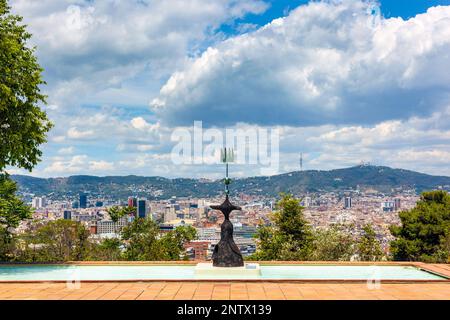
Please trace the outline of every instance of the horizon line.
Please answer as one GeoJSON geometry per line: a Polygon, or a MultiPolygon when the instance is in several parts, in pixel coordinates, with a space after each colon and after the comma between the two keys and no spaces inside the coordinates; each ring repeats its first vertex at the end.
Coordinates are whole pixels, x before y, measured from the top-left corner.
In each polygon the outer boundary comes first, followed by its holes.
{"type": "MultiPolygon", "coordinates": [[[[271,177],[290,174],[294,173],[311,172],[326,172],[349,169],[361,167],[367,167],[388,168],[394,170],[400,170],[412,172],[426,175],[436,177],[445,177],[450,178],[450,176],[444,175],[439,175],[431,174],[413,170],[401,168],[396,168],[384,165],[360,164],[351,166],[332,169],[325,170],[323,169],[317,169],[297,170],[293,171],[281,172],[277,174],[269,175],[259,175],[240,177],[235,177],[232,179],[236,180],[252,178],[265,177],[269,178],[271,177]]],[[[152,175],[148,176],[144,175],[129,174],[123,175],[102,175],[80,174],[76,174],[65,176],[44,177],[40,176],[33,176],[31,172],[30,174],[8,174],[11,176],[15,176],[30,177],[38,179],[61,179],[73,177],[78,177],[82,176],[91,177],[103,178],[116,177],[130,177],[153,178],[160,178],[170,180],[181,179],[202,180],[200,179],[215,181],[220,180],[223,178],[187,177],[178,177],[170,178],[158,175],[152,175]]]]}

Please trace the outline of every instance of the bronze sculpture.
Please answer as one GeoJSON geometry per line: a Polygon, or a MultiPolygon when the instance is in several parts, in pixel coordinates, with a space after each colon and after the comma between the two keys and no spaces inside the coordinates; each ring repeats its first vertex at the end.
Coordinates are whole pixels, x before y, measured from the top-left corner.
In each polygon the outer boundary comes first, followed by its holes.
{"type": "Polygon", "coordinates": [[[228,162],[232,162],[234,157],[233,151],[225,149],[222,153],[222,160],[226,165],[226,177],[224,181],[226,198],[224,202],[220,205],[212,205],[211,208],[215,210],[220,210],[223,214],[225,219],[221,226],[221,238],[218,244],[215,246],[212,257],[214,267],[240,267],[244,266],[244,263],[242,255],[239,249],[233,239],[233,225],[229,219],[230,213],[234,210],[241,210],[241,208],[232,204],[229,200],[229,189],[228,187],[231,181],[228,177],[228,162]]]}

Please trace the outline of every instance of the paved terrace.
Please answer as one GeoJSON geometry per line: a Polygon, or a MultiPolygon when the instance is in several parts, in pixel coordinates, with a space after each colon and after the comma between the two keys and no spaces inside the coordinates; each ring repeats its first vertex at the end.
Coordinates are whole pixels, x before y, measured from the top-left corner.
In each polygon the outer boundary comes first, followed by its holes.
{"type": "MultiPolygon", "coordinates": [[[[343,281],[331,282],[290,282],[264,281],[260,282],[232,281],[154,281],[144,282],[137,281],[133,282],[82,282],[78,288],[69,286],[65,283],[42,282],[38,283],[0,283],[0,299],[29,300],[151,300],[229,300],[244,300],[251,299],[262,300],[283,299],[292,300],[311,299],[336,300],[343,299],[369,300],[441,299],[450,300],[450,282],[435,282],[381,283],[379,288],[369,289],[366,283],[352,283],[343,281]]],[[[414,263],[417,266],[450,277],[450,265],[414,263]]]]}

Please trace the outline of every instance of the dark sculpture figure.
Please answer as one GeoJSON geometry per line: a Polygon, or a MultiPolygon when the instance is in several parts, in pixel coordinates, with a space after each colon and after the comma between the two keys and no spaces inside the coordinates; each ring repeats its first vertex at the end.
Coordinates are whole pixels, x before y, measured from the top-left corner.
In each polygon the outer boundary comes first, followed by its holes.
{"type": "Polygon", "coordinates": [[[221,156],[222,160],[226,165],[226,178],[224,179],[226,199],[221,205],[215,205],[211,206],[212,209],[219,210],[224,214],[225,219],[221,226],[221,238],[219,242],[215,247],[212,257],[214,267],[240,267],[244,266],[244,263],[242,255],[239,249],[233,239],[233,225],[229,219],[230,213],[234,210],[241,210],[241,208],[232,204],[229,200],[229,185],[232,181],[228,176],[228,163],[234,161],[234,152],[225,148],[222,152],[221,156]]]}
{"type": "Polygon", "coordinates": [[[228,193],[225,200],[221,205],[217,206],[211,206],[212,209],[219,210],[224,214],[225,219],[221,226],[221,238],[219,242],[215,247],[212,257],[213,262],[213,266],[218,267],[239,267],[244,266],[244,263],[242,255],[239,249],[235,243],[233,239],[233,225],[229,219],[230,213],[234,210],[241,210],[241,208],[232,204],[229,200],[228,193]]]}

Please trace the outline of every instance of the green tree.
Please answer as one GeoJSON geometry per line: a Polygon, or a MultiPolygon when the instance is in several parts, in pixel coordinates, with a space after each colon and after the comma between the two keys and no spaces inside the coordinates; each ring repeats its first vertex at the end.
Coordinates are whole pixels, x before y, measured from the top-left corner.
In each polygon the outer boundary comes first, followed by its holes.
{"type": "Polygon", "coordinates": [[[34,262],[38,261],[38,252],[42,245],[37,244],[36,237],[36,231],[45,225],[47,221],[39,220],[33,220],[28,226],[27,231],[24,233],[13,237],[13,241],[14,245],[10,249],[10,259],[8,259],[12,261],[25,262],[34,262]]]}
{"type": "Polygon", "coordinates": [[[158,241],[159,227],[152,220],[144,218],[135,218],[131,223],[123,228],[121,234],[122,239],[125,241],[125,249],[124,256],[126,260],[139,261],[153,261],[158,260],[163,255],[162,248],[158,241]]]}
{"type": "Polygon", "coordinates": [[[449,247],[448,243],[450,238],[450,195],[444,191],[432,191],[422,193],[421,198],[413,209],[400,212],[399,215],[401,222],[401,226],[391,226],[390,231],[397,238],[390,243],[390,250],[394,260],[407,261],[442,262],[447,262],[450,256],[449,247]]]}
{"type": "Polygon", "coordinates": [[[256,253],[250,259],[263,260],[305,260],[310,256],[312,248],[313,235],[310,227],[303,215],[303,208],[300,204],[299,200],[288,194],[281,194],[281,198],[277,204],[277,209],[271,218],[272,222],[272,226],[260,226],[256,236],[258,245],[256,253]]]}
{"type": "Polygon", "coordinates": [[[450,234],[449,232],[446,236],[441,238],[441,242],[439,248],[435,254],[435,260],[439,262],[450,263],[450,234]]]}
{"type": "Polygon", "coordinates": [[[14,253],[13,253],[16,247],[15,239],[8,233],[4,227],[0,227],[0,262],[12,260],[14,257],[14,253]]]}
{"type": "Polygon", "coordinates": [[[115,206],[108,208],[107,211],[112,221],[116,223],[123,217],[125,216],[129,216],[136,215],[136,208],[134,207],[124,207],[115,206]]]}
{"type": "Polygon", "coordinates": [[[164,249],[163,252],[165,256],[161,258],[166,261],[173,260],[184,260],[188,258],[184,254],[185,250],[183,246],[185,243],[193,240],[197,238],[197,234],[196,229],[191,226],[180,226],[171,231],[165,234],[161,237],[160,242],[164,249]]]}
{"type": "Polygon", "coordinates": [[[46,134],[50,129],[52,125],[48,119],[46,114],[38,105],[46,103],[46,97],[40,92],[40,86],[45,83],[42,78],[41,74],[43,70],[39,65],[34,54],[35,49],[29,46],[28,41],[32,35],[26,31],[26,26],[21,24],[22,17],[11,14],[6,0],[0,0],[0,124],[0,172],[4,170],[8,165],[15,166],[31,170],[38,162],[42,153],[39,149],[40,145],[46,142],[46,134]]]}
{"type": "Polygon", "coordinates": [[[6,261],[10,259],[14,245],[12,230],[17,227],[22,220],[31,218],[32,213],[31,208],[23,203],[16,195],[17,187],[16,183],[9,179],[8,174],[0,174],[0,261],[6,261]]]}
{"type": "Polygon", "coordinates": [[[122,216],[123,216],[123,212],[119,206],[114,206],[107,209],[107,213],[108,213],[111,219],[114,223],[117,223],[122,216]]]}
{"type": "Polygon", "coordinates": [[[122,216],[128,215],[129,216],[135,216],[137,212],[136,207],[131,207],[127,206],[122,208],[122,216]]]}
{"type": "Polygon", "coordinates": [[[363,233],[358,243],[358,248],[357,253],[360,260],[365,261],[378,261],[382,259],[384,255],[381,246],[380,242],[377,240],[375,232],[370,224],[363,226],[363,233]]]}
{"type": "MultiPolygon", "coordinates": [[[[32,244],[33,248],[31,257],[29,256],[32,261],[47,262],[82,261],[87,257],[92,247],[92,243],[89,240],[90,232],[80,223],[75,221],[59,219],[61,220],[51,221],[37,228],[35,232],[32,235],[32,244]]],[[[31,247],[29,243],[27,247],[31,247]]]]}
{"type": "Polygon", "coordinates": [[[122,252],[121,248],[122,244],[121,240],[117,238],[107,238],[102,240],[99,244],[94,245],[89,253],[88,260],[109,261],[117,261],[122,260],[122,252]]]}
{"type": "Polygon", "coordinates": [[[119,225],[118,227],[117,223],[122,217],[126,216],[135,215],[136,213],[136,208],[134,207],[124,207],[115,206],[108,208],[107,211],[111,219],[114,223],[115,232],[118,233],[121,231],[119,225]]]}
{"type": "Polygon", "coordinates": [[[333,225],[325,229],[319,229],[314,232],[313,249],[309,260],[318,261],[349,261],[356,251],[355,245],[355,241],[344,225],[333,225]]]}
{"type": "Polygon", "coordinates": [[[22,220],[30,218],[31,214],[31,210],[29,206],[25,205],[16,195],[17,190],[17,186],[15,182],[9,179],[9,177],[5,174],[0,174],[0,226],[4,228],[7,234],[11,228],[16,228],[22,220]]]}
{"type": "Polygon", "coordinates": [[[32,35],[26,31],[26,26],[21,24],[22,17],[10,14],[10,8],[6,0],[0,0],[0,237],[0,261],[11,255],[13,240],[11,229],[17,227],[20,221],[31,216],[31,210],[15,195],[17,187],[5,172],[6,166],[15,166],[31,170],[37,164],[42,154],[38,147],[46,141],[46,134],[52,126],[45,112],[41,110],[40,105],[46,105],[45,97],[40,90],[40,86],[44,84],[41,74],[43,70],[39,65],[35,56],[35,49],[30,47],[28,42],[32,35]]]}
{"type": "Polygon", "coordinates": [[[179,227],[160,236],[160,231],[158,225],[150,219],[146,218],[135,218],[132,223],[122,229],[121,236],[125,243],[125,251],[123,256],[126,260],[141,261],[174,260],[182,259],[184,251],[183,245],[185,242],[193,240],[196,236],[196,232],[194,228],[187,226],[179,227]]]}

